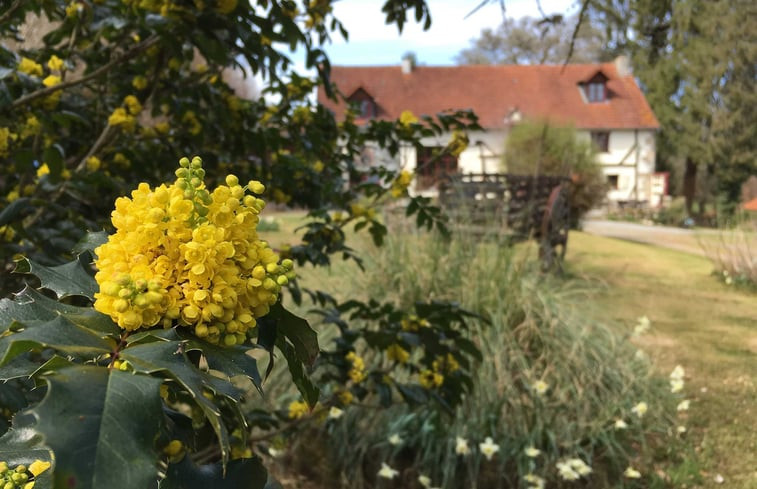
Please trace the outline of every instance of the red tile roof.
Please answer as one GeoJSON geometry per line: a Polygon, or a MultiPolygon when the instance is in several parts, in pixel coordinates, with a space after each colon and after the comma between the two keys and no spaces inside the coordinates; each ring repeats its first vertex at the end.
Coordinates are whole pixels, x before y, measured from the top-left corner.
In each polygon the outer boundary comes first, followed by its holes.
{"type": "MultiPolygon", "coordinates": [[[[355,67],[332,66],[331,79],[346,97],[361,88],[372,96],[377,106],[377,118],[382,119],[397,119],[403,110],[410,110],[417,115],[433,115],[446,109],[473,109],[478,116],[480,125],[486,128],[496,128],[505,126],[504,119],[515,108],[525,117],[547,118],[560,123],[571,123],[579,128],[616,129],[657,129],[660,125],[632,76],[620,77],[614,63],[598,64],[548,65],[474,65],[443,67],[416,66],[410,74],[403,74],[400,66],[355,67]],[[609,101],[587,104],[581,93],[579,83],[591,79],[600,70],[608,79],[609,101]]],[[[327,98],[321,86],[318,93],[318,100],[341,117],[345,109],[345,104],[337,104],[327,98]]]]}

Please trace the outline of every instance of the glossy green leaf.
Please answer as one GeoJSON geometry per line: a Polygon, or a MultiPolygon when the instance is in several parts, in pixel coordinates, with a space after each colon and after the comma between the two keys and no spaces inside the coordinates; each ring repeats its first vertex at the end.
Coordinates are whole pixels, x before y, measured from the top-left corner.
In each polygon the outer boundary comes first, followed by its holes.
{"type": "Polygon", "coordinates": [[[208,390],[218,391],[218,386],[214,385],[210,376],[197,369],[188,359],[185,353],[185,346],[183,342],[171,341],[157,341],[148,343],[142,343],[126,348],[121,352],[120,357],[130,362],[135,371],[150,374],[159,374],[175,380],[187,390],[203,412],[213,428],[217,436],[221,448],[222,458],[224,462],[228,461],[230,450],[229,434],[222,420],[219,408],[203,394],[208,390]]]}
{"type": "Polygon", "coordinates": [[[95,255],[94,250],[98,247],[106,243],[108,239],[108,235],[105,231],[93,232],[90,231],[77,243],[73,250],[76,253],[81,253],[85,251],[88,251],[95,255]]]}
{"type": "Polygon", "coordinates": [[[55,454],[54,482],[56,487],[84,489],[115,488],[140,488],[155,487],[158,476],[156,463],[158,456],[154,447],[162,420],[160,390],[161,380],[145,375],[137,375],[101,367],[77,366],[64,369],[48,377],[48,392],[40,404],[31,411],[38,420],[32,429],[41,434],[45,443],[55,454]]]}
{"type": "Polygon", "coordinates": [[[283,354],[287,361],[289,371],[296,386],[311,409],[315,406],[319,399],[319,389],[314,385],[304,369],[302,364],[297,357],[294,347],[281,337],[277,339],[276,345],[283,354]]]}
{"type": "Polygon", "coordinates": [[[98,291],[98,286],[94,279],[86,270],[87,264],[83,262],[82,254],[75,260],[60,266],[48,267],[39,264],[27,258],[23,258],[17,262],[15,272],[35,275],[39,278],[43,287],[53,291],[58,298],[73,296],[83,296],[93,300],[94,293],[98,291]]]}
{"type": "Polygon", "coordinates": [[[267,472],[258,458],[243,459],[233,460],[226,465],[225,475],[221,463],[198,466],[191,461],[189,457],[185,457],[178,463],[169,465],[165,480],[161,481],[158,489],[265,489],[268,478],[267,472]]]}
{"type": "Polygon", "coordinates": [[[32,325],[18,332],[0,338],[0,367],[20,354],[36,348],[51,348],[66,354],[79,357],[90,358],[111,351],[115,346],[113,340],[101,338],[98,334],[88,329],[76,325],[61,315],[52,320],[32,325]]]}
{"type": "Polygon", "coordinates": [[[290,312],[283,307],[279,301],[270,310],[269,316],[276,321],[277,332],[283,335],[291,342],[294,347],[297,358],[303,363],[307,365],[312,365],[316,358],[319,352],[319,347],[317,339],[317,333],[311,328],[306,320],[295,315],[290,312]]]}
{"type": "MultiPolygon", "coordinates": [[[[33,428],[36,420],[32,414],[22,412],[14,416],[11,429],[0,438],[0,461],[5,461],[9,466],[14,467],[21,464],[28,466],[35,461],[41,461],[52,462],[51,452],[42,443],[42,437],[33,428]]],[[[48,469],[37,478],[34,487],[36,489],[50,489],[52,485],[52,470],[48,469]]]]}
{"type": "Polygon", "coordinates": [[[3,208],[0,212],[0,226],[3,226],[16,219],[17,216],[31,207],[29,198],[20,198],[15,200],[3,208]]]}

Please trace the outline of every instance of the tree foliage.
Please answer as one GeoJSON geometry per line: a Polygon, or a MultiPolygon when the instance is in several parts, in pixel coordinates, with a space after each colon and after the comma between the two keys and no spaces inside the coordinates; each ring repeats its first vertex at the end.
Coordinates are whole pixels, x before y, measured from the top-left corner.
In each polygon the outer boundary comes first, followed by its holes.
{"type": "Polygon", "coordinates": [[[523,17],[519,19],[507,18],[496,29],[484,28],[479,37],[471,41],[471,46],[461,51],[455,60],[461,64],[555,64],[567,62],[576,63],[590,63],[608,60],[603,32],[594,25],[587,22],[582,23],[578,28],[573,54],[569,57],[570,41],[578,21],[576,17],[565,19],[561,16],[554,16],[546,19],[523,17]]]}
{"type": "Polygon", "coordinates": [[[546,121],[526,121],[513,127],[507,137],[504,163],[508,172],[519,174],[548,175],[558,175],[570,178],[569,190],[571,213],[571,219],[575,225],[584,214],[601,203],[607,191],[605,178],[600,165],[595,158],[596,152],[590,142],[580,140],[575,129],[568,126],[555,126],[546,121]]]}

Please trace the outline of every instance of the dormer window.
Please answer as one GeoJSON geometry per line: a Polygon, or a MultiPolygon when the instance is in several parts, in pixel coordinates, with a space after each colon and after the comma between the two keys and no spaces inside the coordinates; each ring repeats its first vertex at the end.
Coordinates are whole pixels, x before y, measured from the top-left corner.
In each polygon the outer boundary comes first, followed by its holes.
{"type": "Polygon", "coordinates": [[[373,98],[363,88],[357,88],[346,100],[355,108],[357,112],[356,116],[360,119],[371,119],[377,117],[377,106],[373,98]]]}
{"type": "Polygon", "coordinates": [[[608,78],[600,71],[582,84],[586,101],[590,103],[597,103],[606,101],[608,99],[607,82],[608,78]]]}

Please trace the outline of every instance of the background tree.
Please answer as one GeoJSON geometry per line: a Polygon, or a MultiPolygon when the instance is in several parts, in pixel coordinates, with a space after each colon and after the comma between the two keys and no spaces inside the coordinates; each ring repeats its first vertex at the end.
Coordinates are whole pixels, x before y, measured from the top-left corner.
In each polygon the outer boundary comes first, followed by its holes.
{"type": "Polygon", "coordinates": [[[589,141],[580,141],[576,131],[573,127],[555,126],[545,121],[526,121],[513,127],[507,137],[504,164],[507,172],[528,175],[558,175],[570,178],[570,194],[571,220],[575,226],[584,214],[602,202],[607,190],[606,181],[599,164],[596,160],[596,151],[589,141]]]}
{"type": "Polygon", "coordinates": [[[672,171],[675,178],[674,187],[686,197],[686,207],[689,214],[703,215],[707,206],[718,198],[727,215],[738,202],[740,185],[752,174],[757,173],[757,149],[755,105],[755,58],[757,51],[757,7],[751,2],[740,0],[705,1],[701,0],[656,1],[648,0],[617,1],[613,0],[587,0],[583,3],[588,21],[605,25],[609,50],[630,53],[635,73],[661,123],[661,131],[657,134],[658,169],[672,171]]]}
{"type": "Polygon", "coordinates": [[[570,43],[577,21],[577,16],[566,19],[559,15],[544,19],[525,17],[518,19],[506,18],[501,25],[494,29],[483,29],[479,38],[472,40],[470,47],[460,52],[455,60],[460,64],[529,64],[562,63],[567,60],[572,63],[588,63],[604,61],[609,59],[605,49],[606,42],[602,31],[589,22],[582,22],[576,36],[574,54],[568,59],[570,43]]]}

